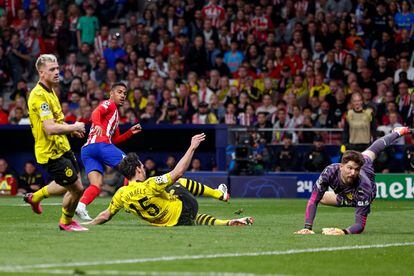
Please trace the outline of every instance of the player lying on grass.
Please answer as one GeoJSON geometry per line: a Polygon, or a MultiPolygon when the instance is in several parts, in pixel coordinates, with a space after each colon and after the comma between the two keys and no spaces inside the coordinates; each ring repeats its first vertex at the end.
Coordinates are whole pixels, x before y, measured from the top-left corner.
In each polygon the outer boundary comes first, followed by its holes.
{"type": "Polygon", "coordinates": [[[321,234],[330,235],[359,234],[363,232],[366,224],[367,217],[370,212],[370,206],[376,196],[375,172],[374,171],[373,162],[378,154],[386,147],[390,145],[398,138],[411,132],[407,127],[394,128],[393,132],[375,141],[368,149],[361,153],[356,151],[351,150],[344,152],[340,163],[335,163],[328,166],[324,169],[314,186],[313,191],[307,205],[305,219],[305,228],[294,233],[297,234],[314,234],[312,228],[318,204],[321,203],[328,206],[345,207],[355,207],[355,223],[346,229],[332,228],[324,228],[321,234]],[[329,187],[334,191],[327,191],[329,187]]]}
{"type": "Polygon", "coordinates": [[[104,165],[115,168],[126,154],[114,145],[120,144],[141,131],[141,126],[137,124],[133,126],[127,131],[121,135],[118,127],[119,121],[118,107],[122,106],[125,101],[127,93],[127,87],[123,82],[119,82],[112,85],[110,92],[110,99],[102,102],[93,112],[91,116],[92,124],[87,141],[81,150],[81,156],[90,185],[84,192],[80,200],[76,209],[76,215],[83,220],[91,220],[86,208],[100,193],[100,189],[103,184],[104,165]]]}
{"type": "Polygon", "coordinates": [[[184,174],[188,167],[195,151],[201,142],[205,140],[205,133],[192,136],[191,144],[186,153],[172,171],[161,176],[153,177],[147,179],[144,167],[135,153],[129,153],[121,162],[118,167],[119,171],[127,178],[130,179],[129,185],[122,187],[115,193],[109,206],[106,210],[102,212],[94,219],[86,224],[102,224],[110,220],[120,209],[124,208],[126,212],[134,214],[153,225],[158,226],[193,225],[213,225],[238,226],[251,225],[254,219],[250,217],[228,220],[221,220],[205,214],[198,214],[198,203],[194,196],[201,194],[226,201],[229,197],[226,186],[222,183],[216,191],[209,187],[192,180],[179,178],[184,174]]]}

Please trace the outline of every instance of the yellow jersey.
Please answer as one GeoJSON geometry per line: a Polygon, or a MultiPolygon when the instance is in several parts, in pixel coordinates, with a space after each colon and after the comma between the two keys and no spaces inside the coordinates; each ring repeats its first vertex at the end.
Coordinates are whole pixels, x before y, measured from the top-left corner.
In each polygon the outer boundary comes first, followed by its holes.
{"type": "Polygon", "coordinates": [[[324,83],[320,84],[322,85],[315,85],[311,88],[309,97],[313,97],[315,96],[320,97],[324,97],[329,94],[331,93],[330,87],[324,83]]]}
{"type": "Polygon", "coordinates": [[[66,135],[62,134],[58,135],[47,135],[43,128],[43,121],[53,119],[55,123],[64,124],[64,115],[62,112],[60,103],[58,98],[53,90],[47,88],[47,87],[40,82],[31,90],[28,101],[28,109],[32,132],[35,142],[35,154],[37,162],[41,164],[46,164],[51,159],[56,159],[63,155],[66,152],[70,150],[70,145],[66,135]]]}
{"type": "Polygon", "coordinates": [[[109,206],[110,213],[113,215],[117,213],[120,209],[124,208],[126,212],[131,213],[140,217],[151,224],[157,226],[173,226],[177,224],[182,210],[182,201],[176,196],[167,192],[165,189],[169,186],[173,184],[170,173],[168,173],[161,176],[152,177],[142,182],[130,181],[128,186],[121,187],[114,195],[109,206]]]}

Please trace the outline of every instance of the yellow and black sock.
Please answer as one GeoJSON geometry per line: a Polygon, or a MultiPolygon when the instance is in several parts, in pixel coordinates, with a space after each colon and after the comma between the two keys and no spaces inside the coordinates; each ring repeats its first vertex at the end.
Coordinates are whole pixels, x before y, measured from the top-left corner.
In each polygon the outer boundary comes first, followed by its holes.
{"type": "Polygon", "coordinates": [[[75,213],[75,211],[71,212],[70,212],[66,209],[63,207],[62,208],[62,214],[60,219],[60,223],[67,225],[69,225],[72,221],[72,219],[75,213]]]}
{"type": "Polygon", "coordinates": [[[195,196],[202,196],[211,197],[217,199],[222,199],[223,195],[223,194],[220,190],[209,188],[211,187],[201,184],[201,183],[194,180],[183,178],[181,178],[177,181],[195,196]]]}
{"type": "Polygon", "coordinates": [[[196,225],[208,225],[223,226],[227,226],[229,222],[229,220],[224,220],[218,219],[212,216],[205,214],[197,214],[195,219],[196,225]]]}
{"type": "Polygon", "coordinates": [[[43,187],[34,193],[33,194],[32,201],[35,203],[39,202],[45,198],[48,198],[50,195],[47,189],[48,186],[45,186],[43,187]]]}

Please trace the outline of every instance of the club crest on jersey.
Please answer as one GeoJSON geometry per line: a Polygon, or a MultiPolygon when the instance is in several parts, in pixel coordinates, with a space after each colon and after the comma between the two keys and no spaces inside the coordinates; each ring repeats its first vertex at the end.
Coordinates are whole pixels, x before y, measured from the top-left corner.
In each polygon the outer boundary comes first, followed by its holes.
{"type": "Polygon", "coordinates": [[[65,169],[65,174],[67,177],[71,177],[73,174],[73,170],[68,167],[65,169]]]}

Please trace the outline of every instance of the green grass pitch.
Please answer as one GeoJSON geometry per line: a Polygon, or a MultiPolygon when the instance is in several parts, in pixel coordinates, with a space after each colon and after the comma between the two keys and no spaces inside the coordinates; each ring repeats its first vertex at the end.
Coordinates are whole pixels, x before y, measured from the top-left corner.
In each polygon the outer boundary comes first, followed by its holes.
{"type": "MultiPolygon", "coordinates": [[[[414,275],[414,204],[410,201],[376,201],[368,218],[366,230],[364,234],[335,237],[318,234],[311,236],[297,236],[292,234],[303,226],[306,200],[254,199],[232,199],[229,204],[209,199],[200,199],[199,211],[222,218],[253,216],[256,222],[250,227],[219,227],[205,226],[160,228],[149,226],[135,217],[122,211],[112,221],[105,225],[90,227],[90,231],[81,233],[67,233],[58,230],[57,223],[60,211],[59,198],[46,199],[43,203],[44,214],[40,215],[33,214],[28,205],[24,205],[21,198],[0,198],[0,275],[47,275],[51,274],[76,275],[251,275],[259,274],[286,275],[414,275]],[[240,209],[244,210],[240,216],[233,213],[240,209]]],[[[338,208],[319,206],[314,229],[319,233],[322,227],[346,227],[353,223],[354,208],[338,208]]],[[[108,206],[110,198],[100,198],[88,208],[93,217],[108,206]]]]}

